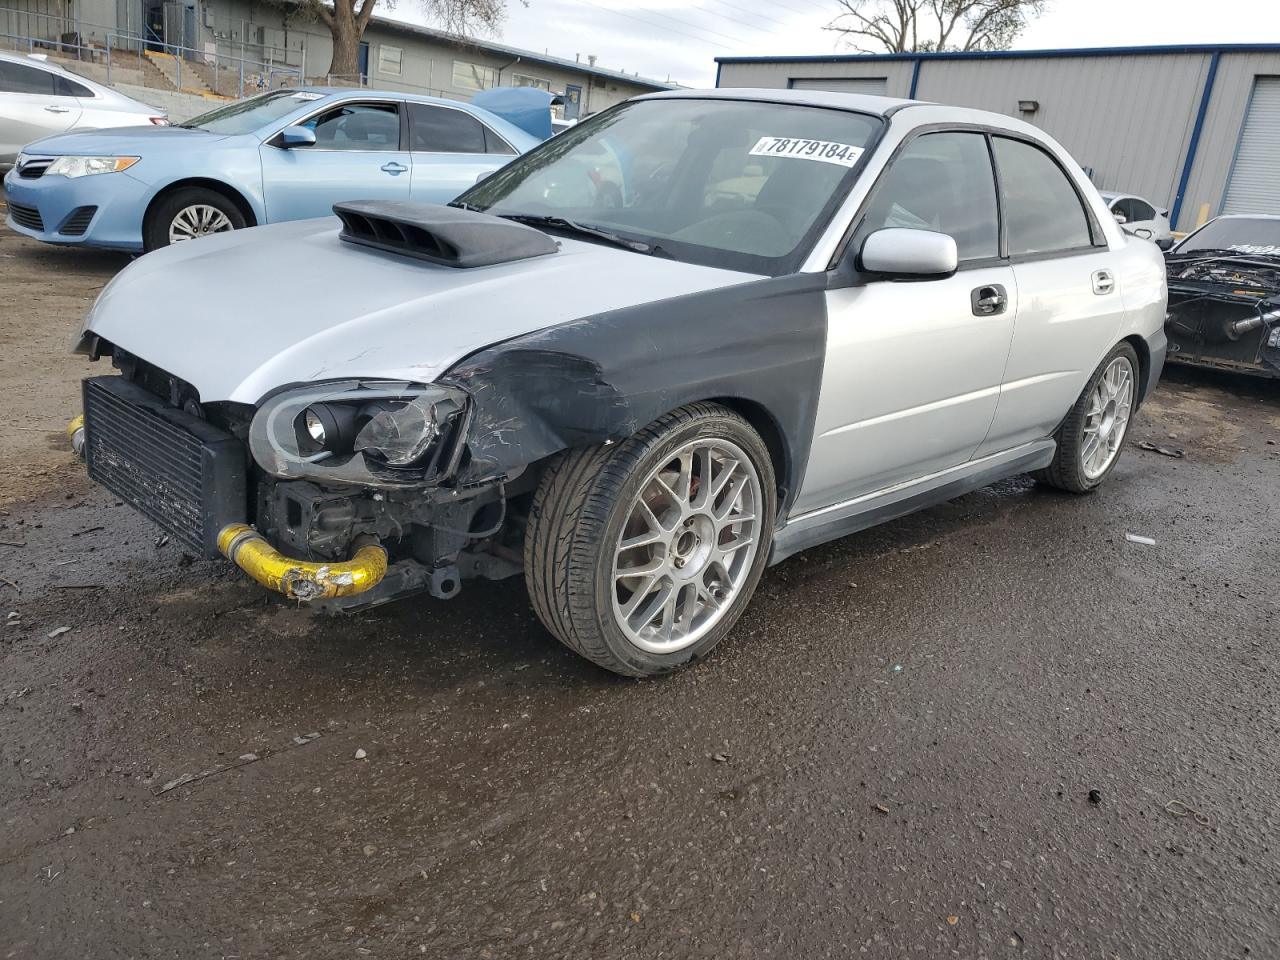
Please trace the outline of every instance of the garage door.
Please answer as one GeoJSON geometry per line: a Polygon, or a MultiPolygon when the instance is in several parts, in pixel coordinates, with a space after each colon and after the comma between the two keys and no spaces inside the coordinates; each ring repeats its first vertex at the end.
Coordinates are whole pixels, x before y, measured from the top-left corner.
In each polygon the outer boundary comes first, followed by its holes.
{"type": "Polygon", "coordinates": [[[865,77],[863,78],[792,78],[788,85],[793,89],[808,89],[884,96],[887,92],[887,79],[883,77],[865,77]]]}
{"type": "Polygon", "coordinates": [[[1258,77],[1256,82],[1223,205],[1223,213],[1257,213],[1280,214],[1280,145],[1280,78],[1258,77]]]}

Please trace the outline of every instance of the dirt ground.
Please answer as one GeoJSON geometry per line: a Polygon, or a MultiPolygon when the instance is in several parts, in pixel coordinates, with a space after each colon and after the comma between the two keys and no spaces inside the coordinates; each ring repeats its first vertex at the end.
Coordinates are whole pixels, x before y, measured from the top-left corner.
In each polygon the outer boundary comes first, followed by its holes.
{"type": "Polygon", "coordinates": [[[1280,937],[1280,630],[1280,385],[1174,370],[1141,414],[1117,472],[1093,497],[1060,497],[1018,479],[797,557],[770,571],[736,634],[696,668],[658,682],[620,681],[576,659],[539,628],[519,583],[469,585],[454,602],[408,602],[347,619],[320,619],[268,595],[223,564],[189,560],[145,521],[84,480],[61,435],[88,364],[65,353],[92,298],[124,259],[41,247],[0,231],[0,379],[8,400],[0,444],[0,958],[136,957],[735,958],[899,957],[1275,958],[1280,937]],[[1136,448],[1144,440],[1186,452],[1181,460],[1136,448]]]}

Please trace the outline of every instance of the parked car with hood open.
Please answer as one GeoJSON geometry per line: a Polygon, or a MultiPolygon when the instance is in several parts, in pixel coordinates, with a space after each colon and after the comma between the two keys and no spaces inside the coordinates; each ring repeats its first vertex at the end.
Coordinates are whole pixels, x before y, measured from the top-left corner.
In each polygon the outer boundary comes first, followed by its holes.
{"type": "Polygon", "coordinates": [[[120,373],[85,380],[83,421],[71,427],[92,476],[203,556],[227,556],[261,584],[296,599],[349,610],[421,592],[448,599],[467,577],[524,577],[537,614],[553,635],[599,665],[626,675],[662,674],[712,650],[740,617],[768,563],[1014,474],[1032,472],[1048,485],[1081,494],[1099,486],[1118,462],[1130,420],[1161,374],[1166,293],[1160,251],[1123,233],[1076,163],[1044,133],[1008,116],[923,103],[821,91],[719,90],[640,96],[560,133],[443,206],[371,200],[338,204],[337,217],[282,224],[175,246],[136,261],[107,286],[86,319],[79,350],[94,360],[109,358],[120,373]],[[591,191],[605,139],[617,157],[618,193],[591,191]]]}
{"type": "Polygon", "coordinates": [[[28,144],[5,179],[11,229],[48,242],[141,251],[241,227],[328,215],[336,201],[371,198],[391,202],[445,202],[550,135],[550,93],[535,89],[489,91],[466,103],[431,97],[357,89],[304,88],[277,90],[220,107],[182,124],[162,128],[62,135],[28,144]],[[518,123],[485,108],[486,97],[504,96],[518,123]]]}

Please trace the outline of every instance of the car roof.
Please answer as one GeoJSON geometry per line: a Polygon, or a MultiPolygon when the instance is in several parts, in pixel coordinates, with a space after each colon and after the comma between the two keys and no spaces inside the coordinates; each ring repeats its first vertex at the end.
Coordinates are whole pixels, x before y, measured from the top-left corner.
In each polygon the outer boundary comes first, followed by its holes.
{"type": "Polygon", "coordinates": [[[972,123],[1025,134],[1043,141],[1052,140],[1044,130],[1005,114],[926,101],[833,91],[806,89],[746,88],[713,88],[715,89],[661,91],[632,98],[636,100],[667,99],[705,99],[738,100],[823,107],[843,110],[882,117],[901,116],[911,125],[941,122],[972,123]]]}
{"type": "Polygon", "coordinates": [[[81,80],[85,79],[67,70],[58,64],[40,56],[0,51],[0,59],[58,73],[81,80]]]}
{"type": "Polygon", "coordinates": [[[1280,220],[1280,215],[1276,214],[1225,214],[1214,217],[1208,222],[1212,222],[1218,220],[1280,220]]]}
{"type": "Polygon", "coordinates": [[[880,116],[886,116],[903,107],[924,102],[903,99],[853,93],[804,89],[744,88],[714,88],[716,89],[661,91],[643,95],[634,99],[716,99],[762,101],[784,104],[798,104],[841,109],[880,116]]]}

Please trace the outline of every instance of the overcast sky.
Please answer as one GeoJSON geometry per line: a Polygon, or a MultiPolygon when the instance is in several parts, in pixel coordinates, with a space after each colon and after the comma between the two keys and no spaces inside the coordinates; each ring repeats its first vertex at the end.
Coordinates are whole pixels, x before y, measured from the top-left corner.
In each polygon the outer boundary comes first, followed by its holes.
{"type": "MultiPolygon", "coordinates": [[[[500,39],[503,43],[573,59],[595,53],[601,66],[695,86],[714,86],[716,56],[794,54],[828,54],[842,51],[837,36],[822,29],[837,12],[836,0],[528,0],[527,8],[517,0],[508,0],[509,16],[500,39]]],[[[1274,0],[1069,0],[1051,0],[1051,10],[1031,26],[1015,45],[1020,49],[1178,43],[1280,41],[1280,4],[1274,0]]],[[[423,23],[409,2],[402,2],[390,15],[423,23]]]]}

